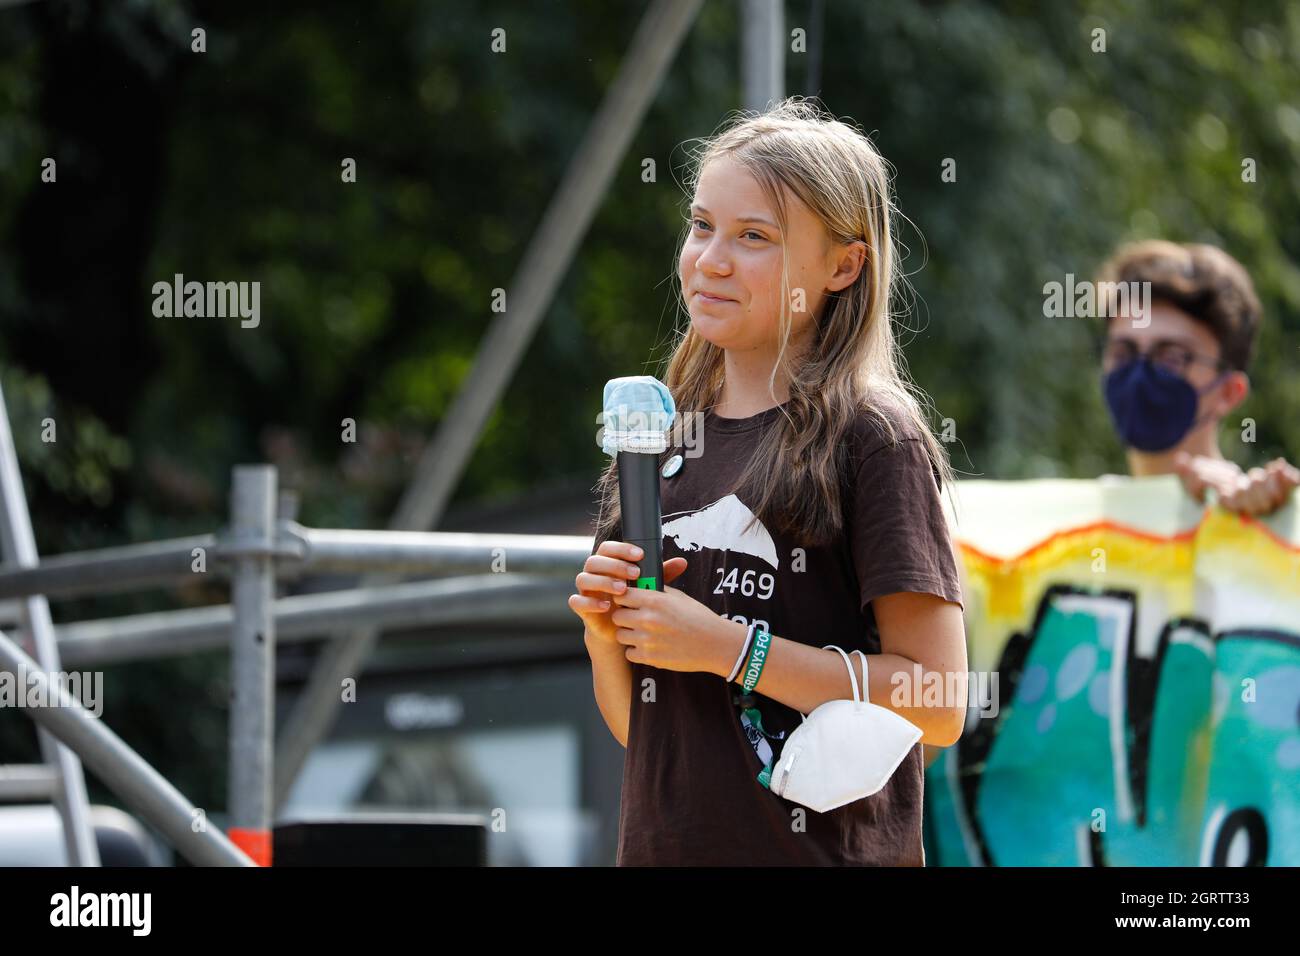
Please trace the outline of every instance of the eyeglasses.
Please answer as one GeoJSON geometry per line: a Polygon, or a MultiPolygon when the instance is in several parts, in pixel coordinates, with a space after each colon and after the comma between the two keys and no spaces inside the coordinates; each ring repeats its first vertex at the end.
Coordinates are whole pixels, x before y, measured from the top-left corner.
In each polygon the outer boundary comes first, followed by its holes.
{"type": "Polygon", "coordinates": [[[1160,340],[1143,353],[1131,339],[1109,339],[1102,343],[1102,366],[1106,372],[1133,362],[1141,355],[1146,355],[1153,364],[1180,376],[1184,375],[1190,366],[1197,363],[1207,364],[1220,371],[1229,367],[1225,361],[1199,354],[1179,343],[1167,340],[1160,340]]]}

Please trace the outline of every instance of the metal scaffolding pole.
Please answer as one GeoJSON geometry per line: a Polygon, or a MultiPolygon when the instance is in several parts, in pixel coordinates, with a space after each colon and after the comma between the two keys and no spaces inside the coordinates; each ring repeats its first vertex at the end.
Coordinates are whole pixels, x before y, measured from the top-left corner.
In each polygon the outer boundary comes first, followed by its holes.
{"type": "Polygon", "coordinates": [[[762,111],[771,103],[778,101],[784,97],[785,48],[783,0],[742,0],[740,12],[742,35],[742,78],[744,106],[748,109],[762,111]]]}
{"type": "Polygon", "coordinates": [[[495,318],[478,351],[473,367],[433,440],[423,452],[391,525],[395,529],[425,530],[434,526],[451,496],[487,420],[511,378],[602,201],[624,155],[701,4],[701,0],[656,0],[639,24],[617,74],[579,148],[570,161],[563,178],[527,248],[519,270],[509,286],[508,311],[495,318]]]}
{"type": "Polygon", "coordinates": [[[304,569],[315,570],[453,575],[476,574],[493,567],[503,571],[571,577],[591,551],[593,540],[590,536],[312,529],[294,525],[296,538],[302,543],[302,565],[304,569]]]}
{"type": "Polygon", "coordinates": [[[260,865],[271,865],[271,839],[274,681],[275,677],[274,559],[277,486],[275,467],[266,465],[246,465],[233,468],[230,534],[222,539],[222,553],[233,558],[230,693],[229,833],[232,840],[260,865]]]}
{"type": "Polygon", "coordinates": [[[251,865],[251,861],[216,828],[195,823],[205,819],[174,787],[97,718],[89,712],[57,681],[50,681],[39,664],[31,658],[6,634],[0,631],[0,669],[23,675],[27,686],[48,705],[22,708],[32,720],[78,754],[100,779],[145,820],[159,829],[174,847],[195,865],[251,865]]]}
{"type": "MultiPolygon", "coordinates": [[[[502,623],[524,626],[559,626],[574,620],[565,600],[573,582],[531,576],[489,574],[476,576],[290,596],[276,600],[274,611],[277,644],[315,640],[344,626],[378,625],[387,627],[448,626],[502,623]]],[[[58,627],[59,646],[66,666],[82,668],[145,659],[171,657],[229,648],[234,616],[230,604],[71,623],[58,627]]]]}
{"type": "MultiPolygon", "coordinates": [[[[589,536],[397,531],[361,529],[312,529],[281,517],[275,530],[276,579],[289,580],[314,571],[452,575],[473,574],[508,560],[508,571],[569,576],[590,551],[592,540],[589,536]]],[[[48,598],[124,592],[179,584],[192,579],[196,550],[204,551],[210,573],[229,573],[232,556],[225,547],[227,538],[206,535],[64,554],[43,558],[38,566],[27,568],[0,566],[0,599],[40,594],[48,598]]],[[[12,613],[20,604],[3,602],[0,613],[12,613]]]]}
{"type": "MultiPolygon", "coordinates": [[[[75,754],[42,728],[38,726],[38,740],[44,763],[57,775],[52,791],[53,802],[61,818],[68,863],[73,866],[99,866],[99,854],[89,816],[89,804],[83,770],[75,754]]],[[[3,393],[0,388],[0,544],[9,563],[21,568],[37,566],[39,560],[3,393]]],[[[24,599],[22,608],[38,661],[51,673],[57,673],[61,668],[53,624],[46,597],[32,594],[24,599]]]]}
{"type": "Polygon", "coordinates": [[[153,587],[169,586],[190,575],[196,549],[211,553],[215,546],[215,538],[211,534],[59,555],[42,559],[39,567],[6,569],[0,572],[0,599],[40,593],[48,597],[110,594],[153,587]]]}
{"type": "MultiPolygon", "coordinates": [[[[390,524],[397,530],[428,530],[438,521],[487,420],[524,353],[604,195],[616,169],[703,0],[656,0],[642,19],[616,77],[580,147],[574,155],[508,290],[508,311],[496,317],[482,343],[468,377],[435,437],[420,456],[413,478],[390,524]]],[[[334,639],[322,654],[284,728],[277,751],[276,803],[282,803],[308,754],[327,732],[338,707],[340,681],[358,675],[378,636],[376,629],[366,628],[334,639]]]]}

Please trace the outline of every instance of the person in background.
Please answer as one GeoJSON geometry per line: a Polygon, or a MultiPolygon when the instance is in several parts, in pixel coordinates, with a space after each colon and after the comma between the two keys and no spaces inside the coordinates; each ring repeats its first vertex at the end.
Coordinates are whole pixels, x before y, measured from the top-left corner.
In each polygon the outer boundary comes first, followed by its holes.
{"type": "Polygon", "coordinates": [[[1245,471],[1223,456],[1219,443],[1220,423],[1250,394],[1247,372],[1253,353],[1262,309],[1248,273],[1233,257],[1211,245],[1148,240],[1120,247],[1101,268],[1096,288],[1115,289],[1102,283],[1150,283],[1149,314],[1142,317],[1136,301],[1116,296],[1104,297],[1106,329],[1102,358],[1103,392],[1117,434],[1126,447],[1130,473],[1137,477],[1177,473],[1189,494],[1204,503],[1207,489],[1214,489],[1219,505],[1245,515],[1267,515],[1285,504],[1300,481],[1300,471],[1282,457],[1245,471]]]}

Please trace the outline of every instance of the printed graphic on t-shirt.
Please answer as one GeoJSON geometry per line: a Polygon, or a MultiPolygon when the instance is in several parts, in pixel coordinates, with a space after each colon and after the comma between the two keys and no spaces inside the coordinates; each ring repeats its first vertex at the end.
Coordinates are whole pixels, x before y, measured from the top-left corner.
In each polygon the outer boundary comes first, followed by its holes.
{"type": "MultiPolygon", "coordinates": [[[[769,736],[763,728],[760,711],[754,706],[741,713],[741,720],[746,736],[765,768],[771,768],[774,764],[775,753],[772,746],[769,742],[769,736]]],[[[779,741],[784,739],[786,732],[782,731],[774,735],[770,735],[770,739],[779,741]]]]}
{"type": "Polygon", "coordinates": [[[675,513],[683,515],[663,524],[663,535],[672,538],[681,551],[698,551],[705,548],[749,554],[766,562],[774,569],[779,569],[779,558],[772,538],[761,522],[755,521],[753,513],[732,493],[698,510],[675,513]],[[746,530],[752,520],[754,524],[746,530]]]}
{"type": "MultiPolygon", "coordinates": [[[[746,505],[733,492],[699,509],[671,513],[663,516],[663,534],[682,552],[718,551],[721,559],[715,568],[709,556],[710,593],[722,596],[714,605],[726,605],[728,597],[739,596],[747,599],[768,601],[775,591],[776,575],[761,566],[745,568],[745,564],[761,562],[774,571],[780,569],[780,560],[773,537],[746,505]]],[[[780,751],[774,752],[772,741],[781,742],[786,735],[784,730],[770,732],[761,717],[768,708],[761,706],[759,694],[743,698],[747,706],[738,715],[746,736],[764,766],[769,768],[780,751]]],[[[722,616],[746,624],[755,623],[766,630],[772,628],[765,616],[751,619],[722,611],[722,616]]]]}

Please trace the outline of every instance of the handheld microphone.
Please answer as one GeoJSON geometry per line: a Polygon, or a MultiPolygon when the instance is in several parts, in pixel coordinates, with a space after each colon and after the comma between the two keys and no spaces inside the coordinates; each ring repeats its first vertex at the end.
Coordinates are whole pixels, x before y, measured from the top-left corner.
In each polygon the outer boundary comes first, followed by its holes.
{"type": "Polygon", "coordinates": [[[664,591],[660,489],[658,457],[667,448],[668,432],[675,416],[675,404],[667,387],[652,376],[631,376],[611,379],[604,388],[602,449],[617,461],[623,540],[641,547],[644,557],[637,563],[641,571],[636,587],[664,591]]]}

